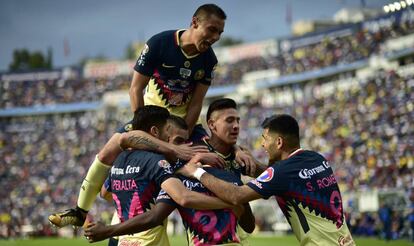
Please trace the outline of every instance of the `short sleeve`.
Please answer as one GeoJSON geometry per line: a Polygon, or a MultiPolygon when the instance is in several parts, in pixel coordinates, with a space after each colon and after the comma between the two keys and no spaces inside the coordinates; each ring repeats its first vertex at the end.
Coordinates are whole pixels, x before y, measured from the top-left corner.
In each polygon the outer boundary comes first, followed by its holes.
{"type": "Polygon", "coordinates": [[[159,203],[160,202],[169,204],[175,207],[177,207],[177,203],[175,203],[175,201],[169,196],[167,192],[165,192],[162,188],[158,195],[156,201],[156,203],[159,203]]]}
{"type": "Polygon", "coordinates": [[[161,46],[161,41],[157,34],[147,41],[134,67],[135,71],[147,76],[152,76],[157,63],[160,59],[159,58],[161,51],[160,52],[161,46]]]}
{"type": "Polygon", "coordinates": [[[124,124],[115,131],[118,133],[123,133],[128,132],[132,130],[132,125],[133,121],[132,120],[128,122],[129,123],[124,124]]]}
{"type": "Polygon", "coordinates": [[[159,188],[163,182],[169,178],[173,177],[173,170],[174,172],[172,165],[166,160],[162,158],[161,157],[160,159],[161,155],[157,155],[157,156],[154,160],[155,165],[152,168],[152,181],[153,179],[159,188]]]}
{"type": "Polygon", "coordinates": [[[106,179],[103,185],[106,190],[110,192],[112,192],[111,187],[111,185],[110,174],[106,179]]]}
{"type": "Polygon", "coordinates": [[[282,193],[286,190],[287,182],[286,177],[283,173],[278,166],[274,165],[265,170],[262,174],[255,179],[250,181],[247,185],[254,190],[264,198],[267,199],[271,196],[278,195],[282,193]]]}
{"type": "Polygon", "coordinates": [[[179,169],[185,165],[186,165],[187,162],[183,160],[177,159],[174,165],[173,166],[173,172],[175,172],[179,169]]]}

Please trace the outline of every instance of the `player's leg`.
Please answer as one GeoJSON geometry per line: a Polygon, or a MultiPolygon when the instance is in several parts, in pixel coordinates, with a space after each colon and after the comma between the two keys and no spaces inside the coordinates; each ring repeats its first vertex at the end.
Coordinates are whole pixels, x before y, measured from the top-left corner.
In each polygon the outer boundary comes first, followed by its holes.
{"type": "Polygon", "coordinates": [[[53,214],[49,216],[49,221],[56,226],[63,227],[68,225],[79,226],[83,225],[88,211],[90,210],[103,184],[114,161],[121,152],[119,144],[120,133],[115,133],[95,158],[90,167],[85,178],[82,183],[79,194],[76,208],[72,208],[59,213],[53,214]]]}
{"type": "Polygon", "coordinates": [[[111,138],[105,145],[104,148],[100,151],[91,165],[85,178],[81,186],[77,203],[77,207],[85,211],[89,211],[93,204],[96,199],[97,194],[100,192],[101,188],[104,183],[105,179],[108,177],[108,173],[114,162],[117,157],[122,151],[119,146],[119,139],[121,135],[120,133],[115,133],[111,138]]]}

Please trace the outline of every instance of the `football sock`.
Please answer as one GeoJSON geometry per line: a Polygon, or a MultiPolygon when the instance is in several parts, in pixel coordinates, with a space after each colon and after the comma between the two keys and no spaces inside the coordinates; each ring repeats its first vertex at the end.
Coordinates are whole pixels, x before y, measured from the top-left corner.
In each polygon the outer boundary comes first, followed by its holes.
{"type": "Polygon", "coordinates": [[[86,211],[89,211],[93,204],[96,199],[97,194],[99,193],[103,184],[105,180],[108,176],[111,166],[105,164],[100,161],[97,155],[90,167],[86,176],[82,183],[79,194],[77,204],[78,207],[86,211]]]}

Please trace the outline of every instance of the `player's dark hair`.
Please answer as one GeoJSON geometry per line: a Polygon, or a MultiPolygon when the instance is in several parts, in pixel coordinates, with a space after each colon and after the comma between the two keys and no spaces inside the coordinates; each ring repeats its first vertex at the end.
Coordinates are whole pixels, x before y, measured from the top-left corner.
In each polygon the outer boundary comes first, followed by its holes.
{"type": "Polygon", "coordinates": [[[188,126],[186,122],[183,118],[182,118],[174,115],[170,115],[170,117],[168,119],[170,123],[179,128],[183,130],[188,130],[188,126]]]}
{"type": "Polygon", "coordinates": [[[280,114],[278,115],[274,115],[265,119],[262,124],[263,129],[269,129],[269,132],[277,133],[283,136],[287,140],[288,144],[290,147],[294,147],[299,146],[300,142],[299,133],[299,127],[298,123],[295,118],[289,115],[285,114],[280,114]]]}
{"type": "Polygon", "coordinates": [[[170,115],[167,109],[158,106],[152,105],[147,105],[137,109],[134,114],[134,117],[132,122],[132,126],[134,130],[141,130],[147,132],[149,132],[152,126],[155,126],[160,129],[164,127],[170,115]]]}
{"type": "Polygon", "coordinates": [[[218,99],[212,102],[209,106],[206,117],[207,121],[210,119],[212,113],[219,110],[233,108],[233,109],[237,109],[237,105],[235,101],[233,99],[227,98],[221,98],[223,99],[218,99]]]}
{"type": "Polygon", "coordinates": [[[218,17],[223,20],[226,20],[227,17],[224,11],[218,6],[214,4],[205,4],[198,7],[193,16],[194,17],[198,17],[200,18],[212,15],[214,15],[218,17]]]}

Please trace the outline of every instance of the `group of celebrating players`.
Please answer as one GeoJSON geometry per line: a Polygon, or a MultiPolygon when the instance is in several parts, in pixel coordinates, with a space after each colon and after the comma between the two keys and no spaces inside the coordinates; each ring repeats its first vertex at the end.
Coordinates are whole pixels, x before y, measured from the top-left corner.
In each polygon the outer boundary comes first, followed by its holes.
{"type": "Polygon", "coordinates": [[[169,245],[166,229],[166,217],[177,208],[181,216],[186,231],[189,245],[246,245],[246,235],[255,229],[255,219],[248,202],[257,199],[274,196],[285,215],[301,245],[355,245],[345,221],[340,192],[328,160],[316,152],[300,149],[298,122],[291,116],[284,114],[271,116],[263,122],[262,145],[269,155],[269,165],[265,166],[254,159],[248,150],[236,145],[239,132],[239,115],[236,102],[228,98],[218,99],[209,105],[206,118],[210,136],[202,126],[199,118],[204,98],[213,78],[217,60],[211,45],[218,41],[224,29],[226,13],[215,4],[204,4],[195,11],[188,29],[165,31],[155,35],[148,40],[136,63],[129,93],[134,119],[116,132],[95,157],[81,186],[76,207],[49,216],[50,222],[59,227],[84,225],[86,216],[102,187],[111,193],[120,223],[108,226],[98,223],[90,223],[84,228],[87,241],[94,242],[119,235],[118,245],[169,245]],[[243,184],[240,175],[247,175],[253,178],[250,182],[243,184]]]}

